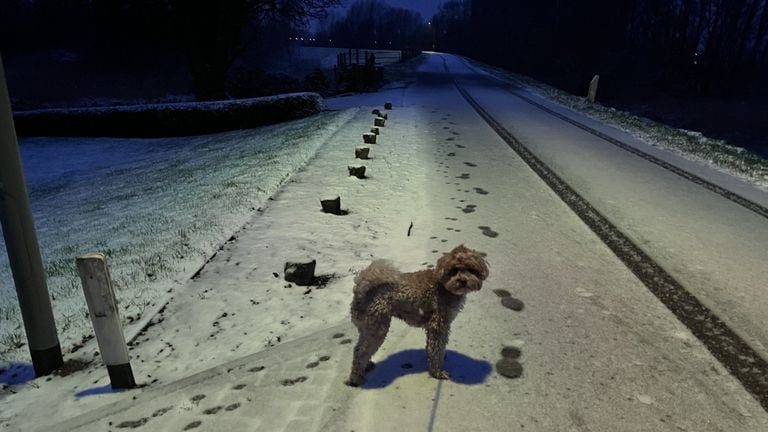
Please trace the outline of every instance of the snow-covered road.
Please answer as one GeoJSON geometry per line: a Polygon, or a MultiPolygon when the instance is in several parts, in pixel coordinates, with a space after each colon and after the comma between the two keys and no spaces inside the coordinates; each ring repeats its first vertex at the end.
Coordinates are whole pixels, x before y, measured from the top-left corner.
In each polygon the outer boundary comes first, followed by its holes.
{"type": "MultiPolygon", "coordinates": [[[[625,134],[608,129],[605,133],[643,153],[655,152],[657,158],[714,185],[708,188],[615,145],[571,123],[585,121],[573,113],[561,113],[572,122],[567,122],[528,102],[534,95],[523,98],[499,88],[493,79],[478,83],[476,71],[455,58],[449,58],[450,69],[459,84],[492,116],[635,244],[748,343],[763,358],[768,358],[768,330],[764,325],[768,320],[768,273],[764,264],[768,261],[768,211],[768,194],[745,182],[669,154],[660,153],[625,134]],[[728,199],[730,191],[751,200],[746,207],[739,200],[728,199]]],[[[534,103],[550,106],[549,111],[558,110],[556,105],[540,99],[534,103]]],[[[517,88],[514,93],[526,91],[517,88]]]]}
{"type": "MultiPolygon", "coordinates": [[[[400,105],[421,107],[423,135],[437,158],[424,205],[430,212],[430,246],[440,250],[439,240],[463,241],[488,253],[494,287],[507,289],[527,304],[523,319],[498,313],[489,298],[476,299],[483,311],[473,317],[486,323],[456,328],[457,340],[472,341],[461,352],[476,350],[478,345],[492,346],[501,326],[508,337],[495,343],[524,344],[528,382],[514,390],[520,397],[510,401],[521,416],[538,405],[572,407],[548,413],[552,422],[540,430],[562,430],[570,422],[576,430],[600,417],[601,430],[709,430],[734,407],[741,414],[746,392],[701,343],[561,200],[554,194],[464,100],[454,84],[459,86],[650,257],[749,343],[759,356],[768,357],[765,347],[768,274],[763,267],[767,260],[768,222],[765,217],[564,121],[513,95],[496,81],[451,55],[429,54],[417,83],[402,94],[400,105]],[[635,416],[649,399],[665,414],[635,416]],[[628,423],[608,425],[622,417],[628,423]],[[578,420],[585,411],[590,420],[578,420]],[[733,405],[732,396],[743,401],[733,405]],[[701,422],[691,420],[701,414],[701,422]]],[[[643,143],[629,135],[572,112],[519,88],[526,96],[551,109],[765,207],[768,195],[753,185],[643,143]]],[[[765,369],[745,378],[761,382],[751,390],[765,391],[765,369]]],[[[504,404],[478,393],[464,403],[504,404]]],[[[444,423],[459,431],[460,413],[444,423]]]]}

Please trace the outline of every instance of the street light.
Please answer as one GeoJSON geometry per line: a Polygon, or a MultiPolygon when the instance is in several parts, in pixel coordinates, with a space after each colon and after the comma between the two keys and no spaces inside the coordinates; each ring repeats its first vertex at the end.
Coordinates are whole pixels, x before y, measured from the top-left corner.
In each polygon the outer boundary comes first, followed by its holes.
{"type": "Polygon", "coordinates": [[[434,27],[431,22],[432,21],[428,21],[429,30],[430,32],[432,41],[431,42],[431,47],[432,51],[435,51],[436,39],[435,31],[434,27]]]}

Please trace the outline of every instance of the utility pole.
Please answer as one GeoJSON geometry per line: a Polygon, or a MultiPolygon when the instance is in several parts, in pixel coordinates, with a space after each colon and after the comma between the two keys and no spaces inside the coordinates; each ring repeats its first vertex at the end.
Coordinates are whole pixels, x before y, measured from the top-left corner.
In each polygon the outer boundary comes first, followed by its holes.
{"type": "Polygon", "coordinates": [[[9,95],[2,62],[0,57],[0,220],[23,320],[34,370],[37,376],[48,375],[64,363],[55,323],[44,271],[33,221],[14,127],[9,95]]]}

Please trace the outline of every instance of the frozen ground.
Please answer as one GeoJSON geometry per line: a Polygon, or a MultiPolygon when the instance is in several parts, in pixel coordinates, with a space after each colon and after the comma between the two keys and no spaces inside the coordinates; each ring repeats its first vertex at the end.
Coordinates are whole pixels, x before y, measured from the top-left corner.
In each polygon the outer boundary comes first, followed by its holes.
{"type": "MultiPolygon", "coordinates": [[[[170,288],[183,282],[240,226],[272,195],[289,176],[308,161],[320,145],[353,114],[336,112],[277,126],[189,138],[153,139],[55,138],[24,139],[21,146],[39,236],[60,334],[65,349],[78,345],[91,333],[73,261],[78,254],[99,250],[107,253],[120,297],[123,318],[130,323],[139,321],[147,309],[159,304],[170,288]]],[[[710,140],[692,132],[675,130],[602,107],[585,105],[582,98],[560,94],[539,84],[529,82],[529,88],[537,88],[559,102],[584,109],[593,115],[620,123],[623,118],[636,126],[631,133],[645,137],[651,145],[704,142],[705,152],[714,152],[719,156],[708,158],[707,163],[743,168],[738,173],[760,187],[766,186],[766,161],[721,144],[707,144],[710,140]]],[[[6,254],[0,255],[0,361],[26,361],[28,356],[6,254]]],[[[382,99],[380,95],[373,94],[337,99],[333,104],[340,106],[355,105],[351,101],[374,106],[382,99]]],[[[314,48],[315,59],[335,57],[322,49],[314,48]]],[[[404,87],[391,93],[401,97],[404,87]]]]}
{"type": "MultiPolygon", "coordinates": [[[[279,423],[286,411],[311,425],[313,413],[323,407],[323,396],[351,395],[332,406],[338,415],[349,415],[350,423],[324,430],[416,430],[428,417],[437,430],[507,430],[519,423],[526,430],[754,431],[767,425],[764,411],[688,331],[460,98],[437,57],[423,63],[427,78],[408,88],[395,88],[379,93],[336,98],[327,103],[352,118],[322,145],[308,164],[297,170],[264,207],[230,238],[197,278],[175,286],[172,299],[130,346],[136,380],[154,389],[270,347],[346,322],[353,275],[375,257],[391,258],[403,271],[424,268],[459,242],[488,253],[492,273],[484,290],[469,299],[453,330],[450,348],[487,367],[488,375],[481,386],[449,381],[438,384],[423,373],[422,363],[408,372],[401,372],[403,355],[422,358],[423,334],[398,323],[392,326],[395,333],[377,361],[395,375],[384,389],[350,390],[342,385],[350,349],[333,351],[333,361],[341,366],[331,374],[303,362],[305,358],[318,362],[330,338],[296,348],[296,357],[276,358],[249,371],[248,378],[276,381],[268,396],[250,385],[237,395],[229,381],[201,402],[196,389],[131,418],[149,421],[143,430],[152,430],[173,414],[194,417],[210,430],[257,428],[262,416],[279,423]],[[360,180],[347,176],[346,166],[357,162],[352,153],[371,124],[370,110],[389,99],[396,104],[367,165],[370,177],[360,180]],[[306,288],[285,283],[281,273],[285,260],[306,255],[317,258],[320,283],[306,288]],[[504,345],[521,348],[522,378],[509,380],[490,371],[504,345]],[[336,216],[319,212],[318,198],[339,193],[348,215],[336,216]],[[199,413],[224,403],[221,394],[237,398],[241,410],[199,413]],[[504,307],[494,290],[517,298],[526,306],[519,313],[504,307]],[[274,372],[281,363],[298,363],[290,376],[274,372]],[[283,411],[274,411],[255,401],[268,398],[283,411]],[[172,405],[163,419],[149,419],[153,412],[161,416],[166,404],[172,405]],[[279,379],[297,379],[304,378],[296,385],[280,384],[279,379]]],[[[11,430],[34,430],[122,398],[132,408],[131,398],[142,390],[114,395],[92,342],[69,357],[90,363],[70,376],[30,381],[23,364],[13,366],[18,379],[3,395],[0,424],[11,430]],[[35,415],[46,405],[46,417],[35,415]]],[[[337,342],[347,347],[352,335],[345,335],[337,342]]]]}
{"type": "MultiPolygon", "coordinates": [[[[196,137],[159,139],[49,138],[21,139],[20,144],[37,229],[62,346],[66,352],[92,332],[74,263],[76,255],[94,251],[106,252],[118,295],[123,319],[130,323],[138,321],[147,309],[164,302],[168,290],[189,278],[279,187],[289,176],[306,163],[326,140],[353,115],[353,111],[337,111],[275,126],[196,137]]],[[[0,256],[0,360],[25,361],[29,358],[4,244],[0,256]]]]}

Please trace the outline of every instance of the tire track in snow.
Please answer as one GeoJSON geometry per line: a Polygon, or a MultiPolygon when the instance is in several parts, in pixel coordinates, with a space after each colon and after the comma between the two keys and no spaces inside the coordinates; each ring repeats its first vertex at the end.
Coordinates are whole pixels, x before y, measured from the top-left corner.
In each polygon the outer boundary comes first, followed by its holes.
{"type": "MultiPolygon", "coordinates": [[[[705,306],[680,283],[624,234],[518,140],[475,101],[468,92],[453,79],[453,84],[465,99],[487,123],[614,253],[630,270],[706,347],[710,352],[745,388],[761,405],[768,412],[768,363],[712,311],[705,306]]],[[[450,73],[443,58],[446,73],[450,73]]]]}
{"type": "Polygon", "coordinates": [[[725,198],[767,219],[768,219],[768,208],[743,197],[740,195],[654,156],[621,141],[582,123],[557,112],[510,88],[508,83],[498,78],[492,77],[501,82],[504,90],[549,114],[609,143],[659,166],[685,179],[725,198]]]}

